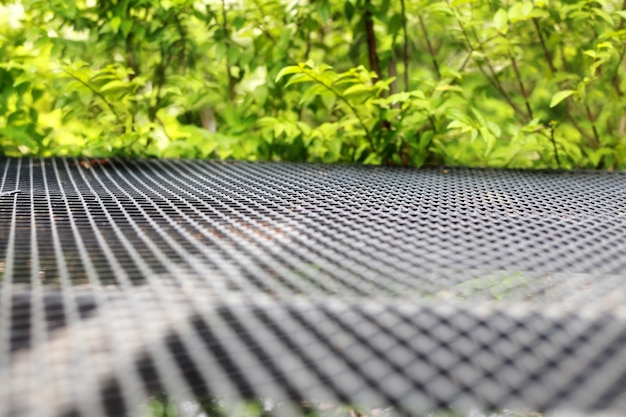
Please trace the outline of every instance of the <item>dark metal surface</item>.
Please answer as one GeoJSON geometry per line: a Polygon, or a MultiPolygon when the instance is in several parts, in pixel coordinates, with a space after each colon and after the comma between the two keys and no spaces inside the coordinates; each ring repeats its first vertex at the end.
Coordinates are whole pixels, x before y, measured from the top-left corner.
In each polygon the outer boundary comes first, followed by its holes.
{"type": "Polygon", "coordinates": [[[4,159],[0,161],[0,382],[0,416],[138,415],[156,393],[166,393],[176,404],[190,404],[203,398],[217,399],[227,410],[252,398],[263,398],[272,414],[303,415],[303,403],[347,404],[387,409],[386,414],[410,415],[451,408],[463,413],[470,409],[514,408],[542,412],[560,409],[588,413],[626,414],[626,176],[620,173],[503,171],[471,169],[437,169],[421,170],[305,164],[142,160],[4,159]]]}

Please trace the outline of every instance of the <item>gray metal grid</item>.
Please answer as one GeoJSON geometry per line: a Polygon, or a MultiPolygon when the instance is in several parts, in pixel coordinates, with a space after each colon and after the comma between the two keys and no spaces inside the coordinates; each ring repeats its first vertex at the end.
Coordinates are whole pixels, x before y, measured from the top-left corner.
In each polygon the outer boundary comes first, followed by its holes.
{"type": "Polygon", "coordinates": [[[510,407],[540,412],[558,409],[626,414],[626,176],[620,173],[503,171],[475,169],[407,169],[334,165],[156,160],[0,159],[0,416],[137,415],[156,393],[165,393],[180,405],[198,398],[214,398],[228,410],[254,397],[273,403],[267,413],[296,416],[305,414],[304,404],[345,404],[384,408],[387,414],[410,415],[451,408],[460,411],[510,407]]]}

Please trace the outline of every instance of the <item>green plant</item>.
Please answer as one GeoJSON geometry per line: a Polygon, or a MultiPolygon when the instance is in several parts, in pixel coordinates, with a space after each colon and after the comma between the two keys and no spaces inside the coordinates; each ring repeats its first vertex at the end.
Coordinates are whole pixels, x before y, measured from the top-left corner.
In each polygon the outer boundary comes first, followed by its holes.
{"type": "MultiPolygon", "coordinates": [[[[372,10],[377,26],[388,30],[372,33],[378,42],[367,41],[368,49],[378,44],[390,45],[390,50],[377,49],[381,64],[370,59],[370,68],[375,69],[369,80],[363,80],[359,93],[343,96],[344,107],[356,110],[349,112],[329,106],[329,118],[339,130],[349,125],[354,114],[364,114],[373,122],[368,125],[370,135],[369,154],[364,160],[358,152],[353,153],[353,161],[412,164],[441,163],[460,165],[488,165],[506,167],[590,167],[621,168],[625,165],[624,142],[625,125],[623,92],[624,22],[624,5],[616,1],[553,1],[549,2],[465,1],[402,1],[400,11],[383,2],[352,1],[352,9],[372,10]],[[402,48],[398,47],[398,33],[407,29],[400,22],[407,22],[410,27],[419,28],[421,39],[404,36],[402,48]],[[397,76],[401,73],[406,91],[397,94],[397,76]],[[404,65],[398,65],[398,56],[403,56],[404,65]],[[385,78],[381,68],[389,67],[385,78]],[[407,14],[407,5],[416,14],[407,14]],[[415,64],[406,58],[414,55],[415,64]],[[385,127],[391,134],[385,139],[385,127]]],[[[304,103],[312,95],[328,95],[330,90],[320,87],[323,83],[341,82],[347,72],[337,74],[325,65],[316,66],[309,63],[286,67],[280,75],[295,74],[286,86],[307,80],[318,85],[300,91],[304,103]]]]}
{"type": "Polygon", "coordinates": [[[0,152],[6,155],[41,155],[64,154],[299,160],[411,165],[440,164],[508,167],[621,169],[626,166],[626,126],[623,64],[626,51],[626,4],[619,0],[397,0],[320,0],[162,1],[80,0],[69,5],[63,1],[15,0],[1,3],[4,18],[0,20],[0,80],[0,152]]]}

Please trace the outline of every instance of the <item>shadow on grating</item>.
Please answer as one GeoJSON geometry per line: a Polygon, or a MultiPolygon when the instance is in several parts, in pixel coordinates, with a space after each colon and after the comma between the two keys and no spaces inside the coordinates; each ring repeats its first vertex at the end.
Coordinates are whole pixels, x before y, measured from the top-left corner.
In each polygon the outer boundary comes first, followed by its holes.
{"type": "Polygon", "coordinates": [[[261,401],[269,415],[304,416],[312,404],[349,405],[384,411],[385,415],[418,415],[438,410],[516,409],[539,413],[566,410],[583,413],[626,413],[625,229],[626,177],[622,173],[582,172],[504,171],[476,169],[407,169],[334,165],[156,160],[113,160],[94,163],[72,159],[1,159],[0,170],[0,381],[0,415],[85,416],[141,415],[163,394],[186,415],[199,415],[198,404],[218,405],[228,413],[251,401],[261,401]]]}

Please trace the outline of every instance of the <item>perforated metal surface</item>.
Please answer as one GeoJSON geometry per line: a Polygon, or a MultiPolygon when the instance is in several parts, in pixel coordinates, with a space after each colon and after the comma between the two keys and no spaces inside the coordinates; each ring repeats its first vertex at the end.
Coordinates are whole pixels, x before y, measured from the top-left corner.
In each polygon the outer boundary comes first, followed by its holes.
{"type": "Polygon", "coordinates": [[[591,172],[564,173],[454,169],[422,170],[278,163],[50,159],[46,160],[3,159],[0,168],[0,416],[137,415],[156,393],[166,393],[176,404],[191,404],[190,399],[215,399],[228,410],[253,398],[262,398],[274,414],[303,415],[303,404],[347,404],[387,409],[386,414],[413,414],[450,407],[458,411],[510,407],[540,412],[558,409],[626,414],[626,175],[619,173],[591,172]]]}

